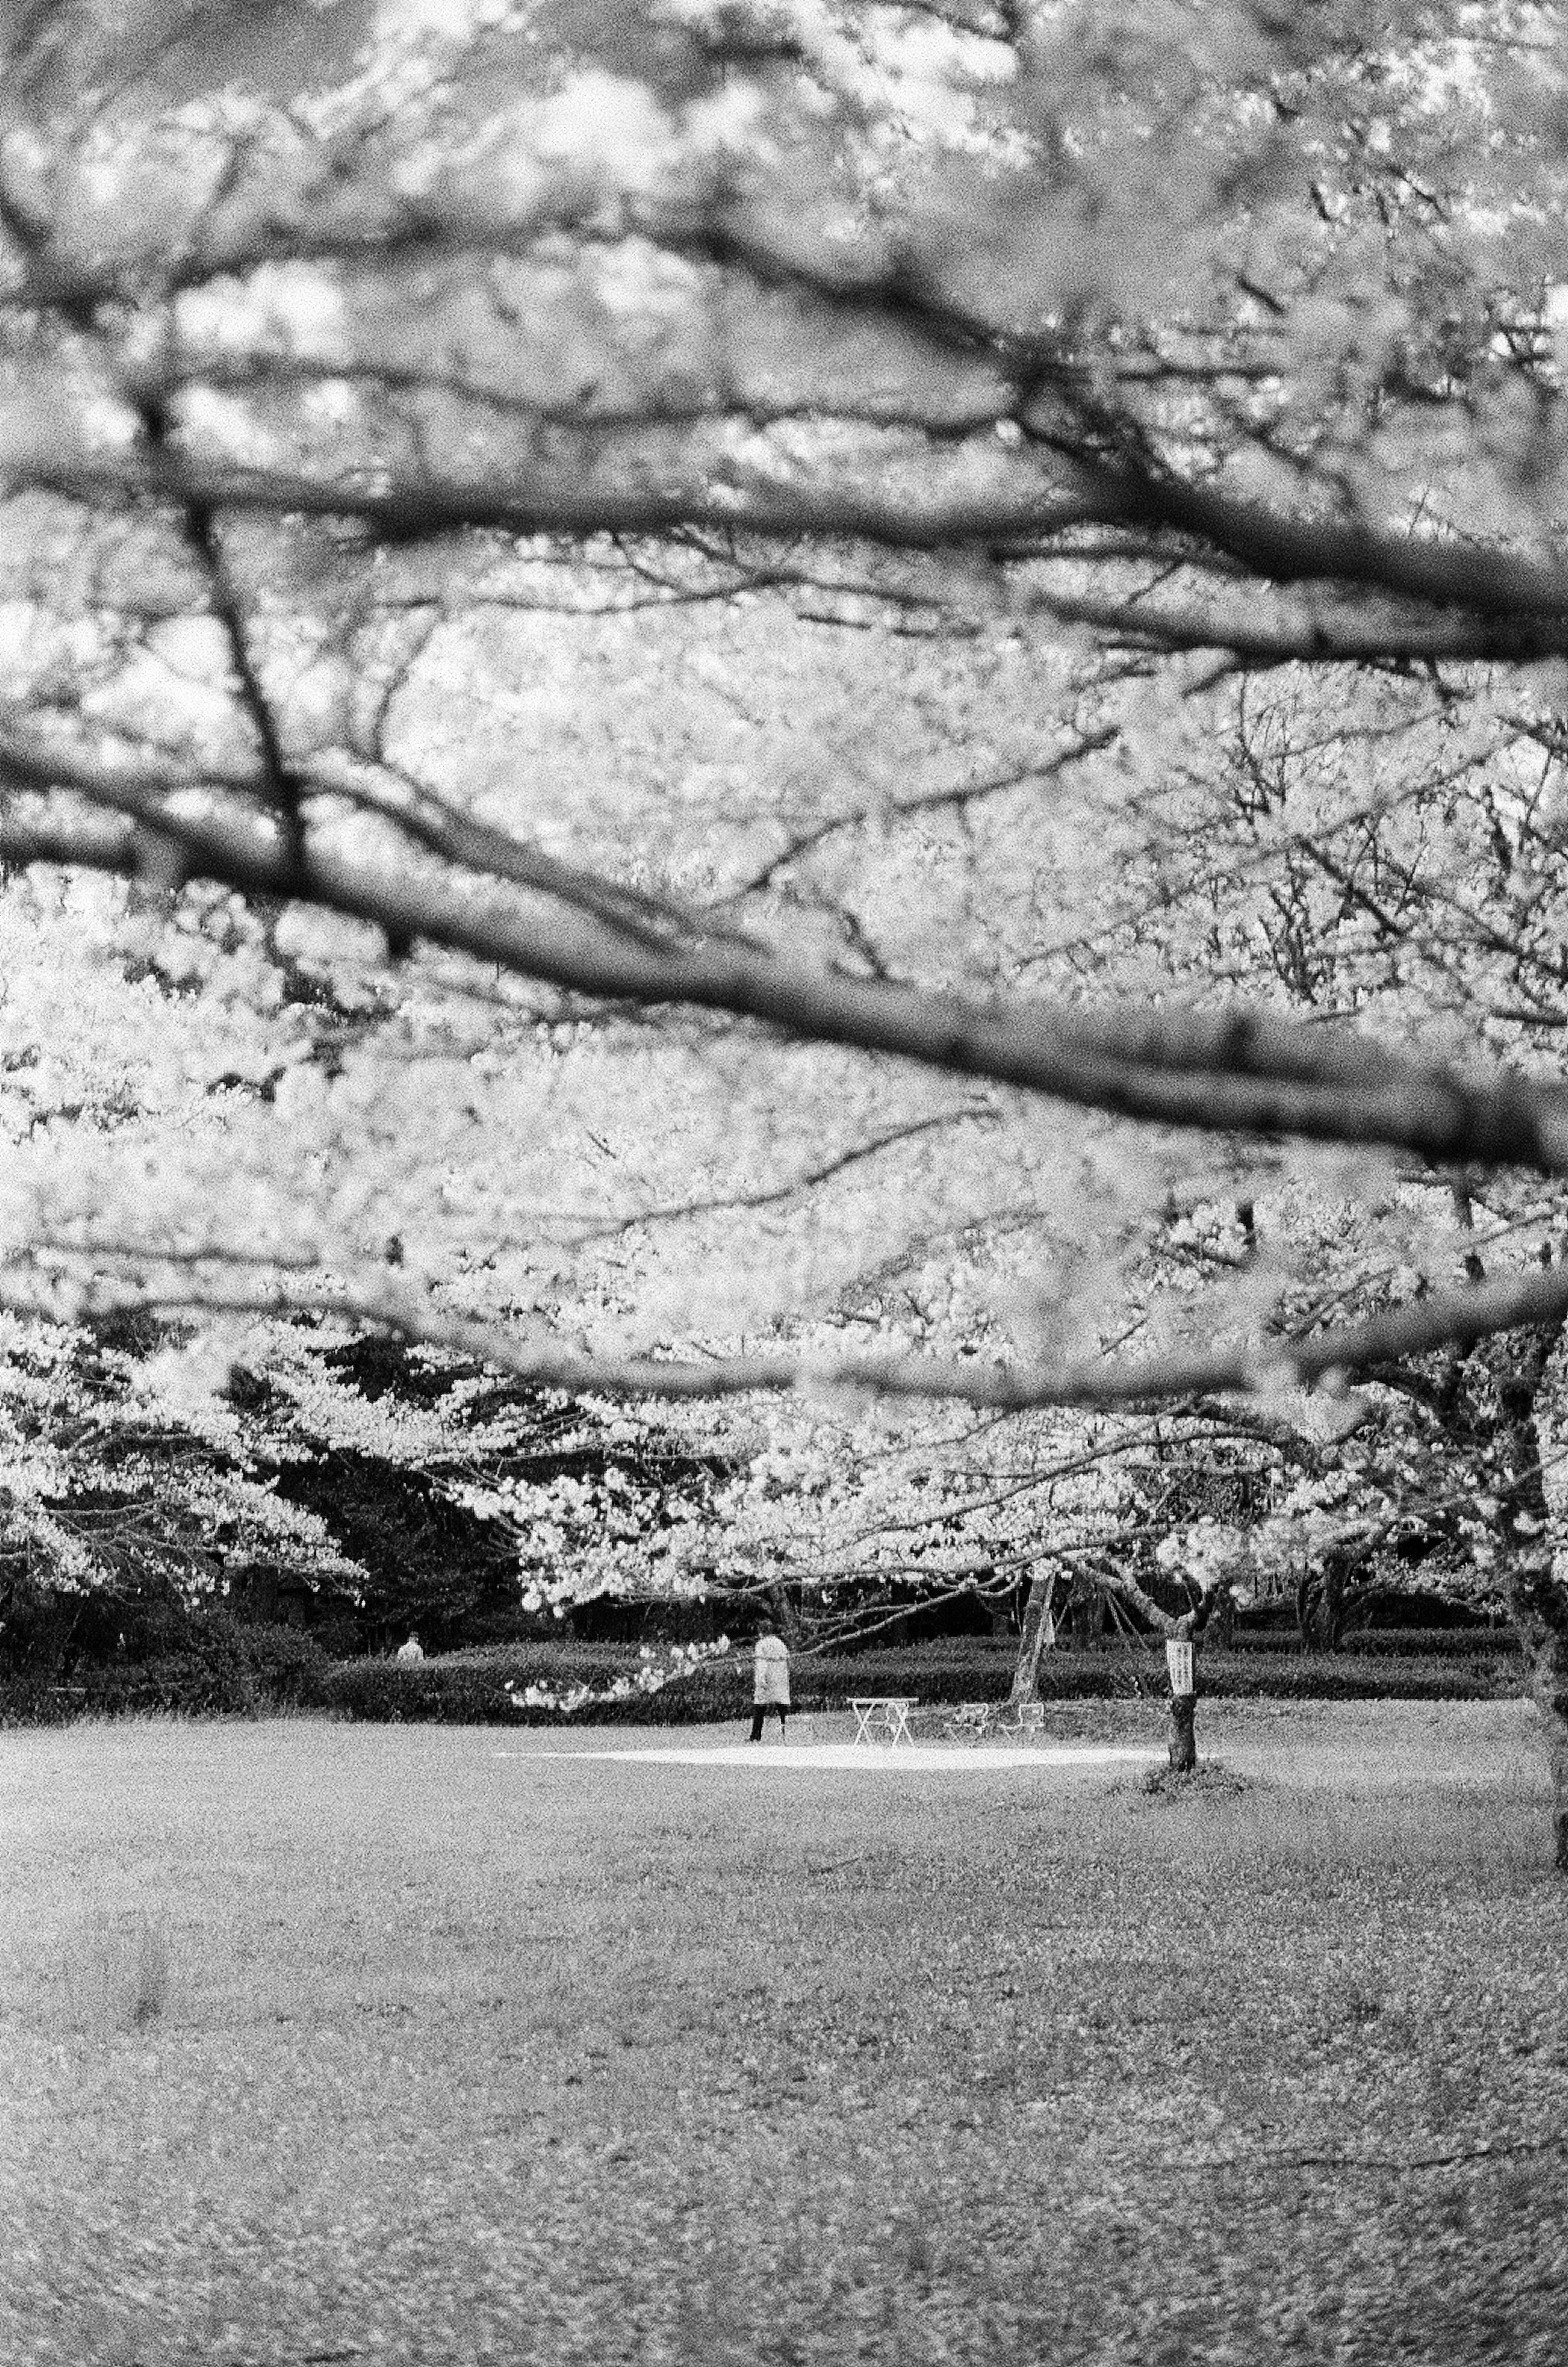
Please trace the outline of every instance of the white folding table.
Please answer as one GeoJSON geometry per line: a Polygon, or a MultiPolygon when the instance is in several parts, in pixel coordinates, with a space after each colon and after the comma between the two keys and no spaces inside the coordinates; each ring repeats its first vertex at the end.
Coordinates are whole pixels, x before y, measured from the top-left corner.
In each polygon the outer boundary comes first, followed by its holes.
{"type": "Polygon", "coordinates": [[[855,1744],[876,1745],[879,1740],[890,1749],[902,1740],[912,1748],[913,1741],[908,1724],[908,1713],[918,1705],[918,1697],[897,1696],[852,1697],[851,1704],[857,1719],[855,1744]]]}

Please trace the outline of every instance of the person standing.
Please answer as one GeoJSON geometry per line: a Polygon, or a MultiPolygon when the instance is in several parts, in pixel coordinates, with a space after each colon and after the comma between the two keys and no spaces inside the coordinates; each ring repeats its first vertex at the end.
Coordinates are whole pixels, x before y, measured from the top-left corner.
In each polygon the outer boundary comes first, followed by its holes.
{"type": "Polygon", "coordinates": [[[423,1662],[425,1656],[416,1632],[411,1631],[405,1642],[397,1651],[395,1659],[399,1664],[409,1665],[423,1662]]]}
{"type": "Polygon", "coordinates": [[[786,1720],[791,1703],[788,1652],[785,1645],[771,1624],[762,1625],[754,1648],[753,1701],[750,1741],[761,1742],[764,1722],[770,1708],[778,1712],[782,1740],[786,1737],[786,1720]]]}

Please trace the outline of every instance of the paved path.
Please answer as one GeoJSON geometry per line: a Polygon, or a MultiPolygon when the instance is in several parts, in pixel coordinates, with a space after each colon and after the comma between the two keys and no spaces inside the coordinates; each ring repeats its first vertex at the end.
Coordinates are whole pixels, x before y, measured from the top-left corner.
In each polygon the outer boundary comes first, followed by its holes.
{"type": "Polygon", "coordinates": [[[616,1750],[550,1747],[499,1750],[493,1755],[503,1760],[574,1759],[751,1768],[762,1772],[784,1768],[852,1769],[877,1774],[901,1770],[970,1772],[1011,1768],[1059,1769],[1118,1762],[1149,1762],[1165,1759],[1163,1748],[1118,1746],[976,1745],[857,1746],[852,1743],[784,1744],[763,1742],[678,1747],[632,1747],[616,1750]]]}

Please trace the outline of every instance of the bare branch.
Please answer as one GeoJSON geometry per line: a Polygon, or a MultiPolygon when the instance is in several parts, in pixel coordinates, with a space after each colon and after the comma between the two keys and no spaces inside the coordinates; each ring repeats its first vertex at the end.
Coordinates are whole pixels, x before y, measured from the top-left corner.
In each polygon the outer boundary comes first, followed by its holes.
{"type": "Polygon", "coordinates": [[[634,1229],[690,1219],[703,1215],[739,1213],[782,1204],[855,1169],[886,1150],[930,1133],[964,1123],[984,1124],[995,1114],[981,1105],[939,1113],[893,1127],[818,1162],[777,1185],[638,1208],[629,1215],[588,1227],[575,1238],[574,1246],[619,1236],[634,1229]]]}
{"type": "MultiPolygon", "coordinates": [[[[1033,764],[1013,766],[980,780],[947,786],[880,804],[873,810],[878,821],[893,822],[940,810],[963,811],[972,805],[1022,787],[1037,787],[1056,777],[1070,765],[1115,743],[1122,727],[1112,723],[1084,733],[1052,756],[1033,764]]],[[[831,816],[793,836],[786,845],[731,891],[736,896],[758,891],[773,884],[780,873],[835,835],[865,824],[873,813],[863,808],[847,814],[831,816]]]]}

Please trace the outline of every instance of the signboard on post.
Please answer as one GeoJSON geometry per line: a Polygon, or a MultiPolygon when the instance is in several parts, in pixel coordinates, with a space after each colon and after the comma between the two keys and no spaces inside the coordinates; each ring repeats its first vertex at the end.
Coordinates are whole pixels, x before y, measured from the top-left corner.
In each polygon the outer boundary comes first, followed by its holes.
{"type": "Polygon", "coordinates": [[[1190,1641],[1168,1641],[1165,1648],[1172,1697],[1191,1696],[1194,1693],[1194,1648],[1190,1641]]]}

